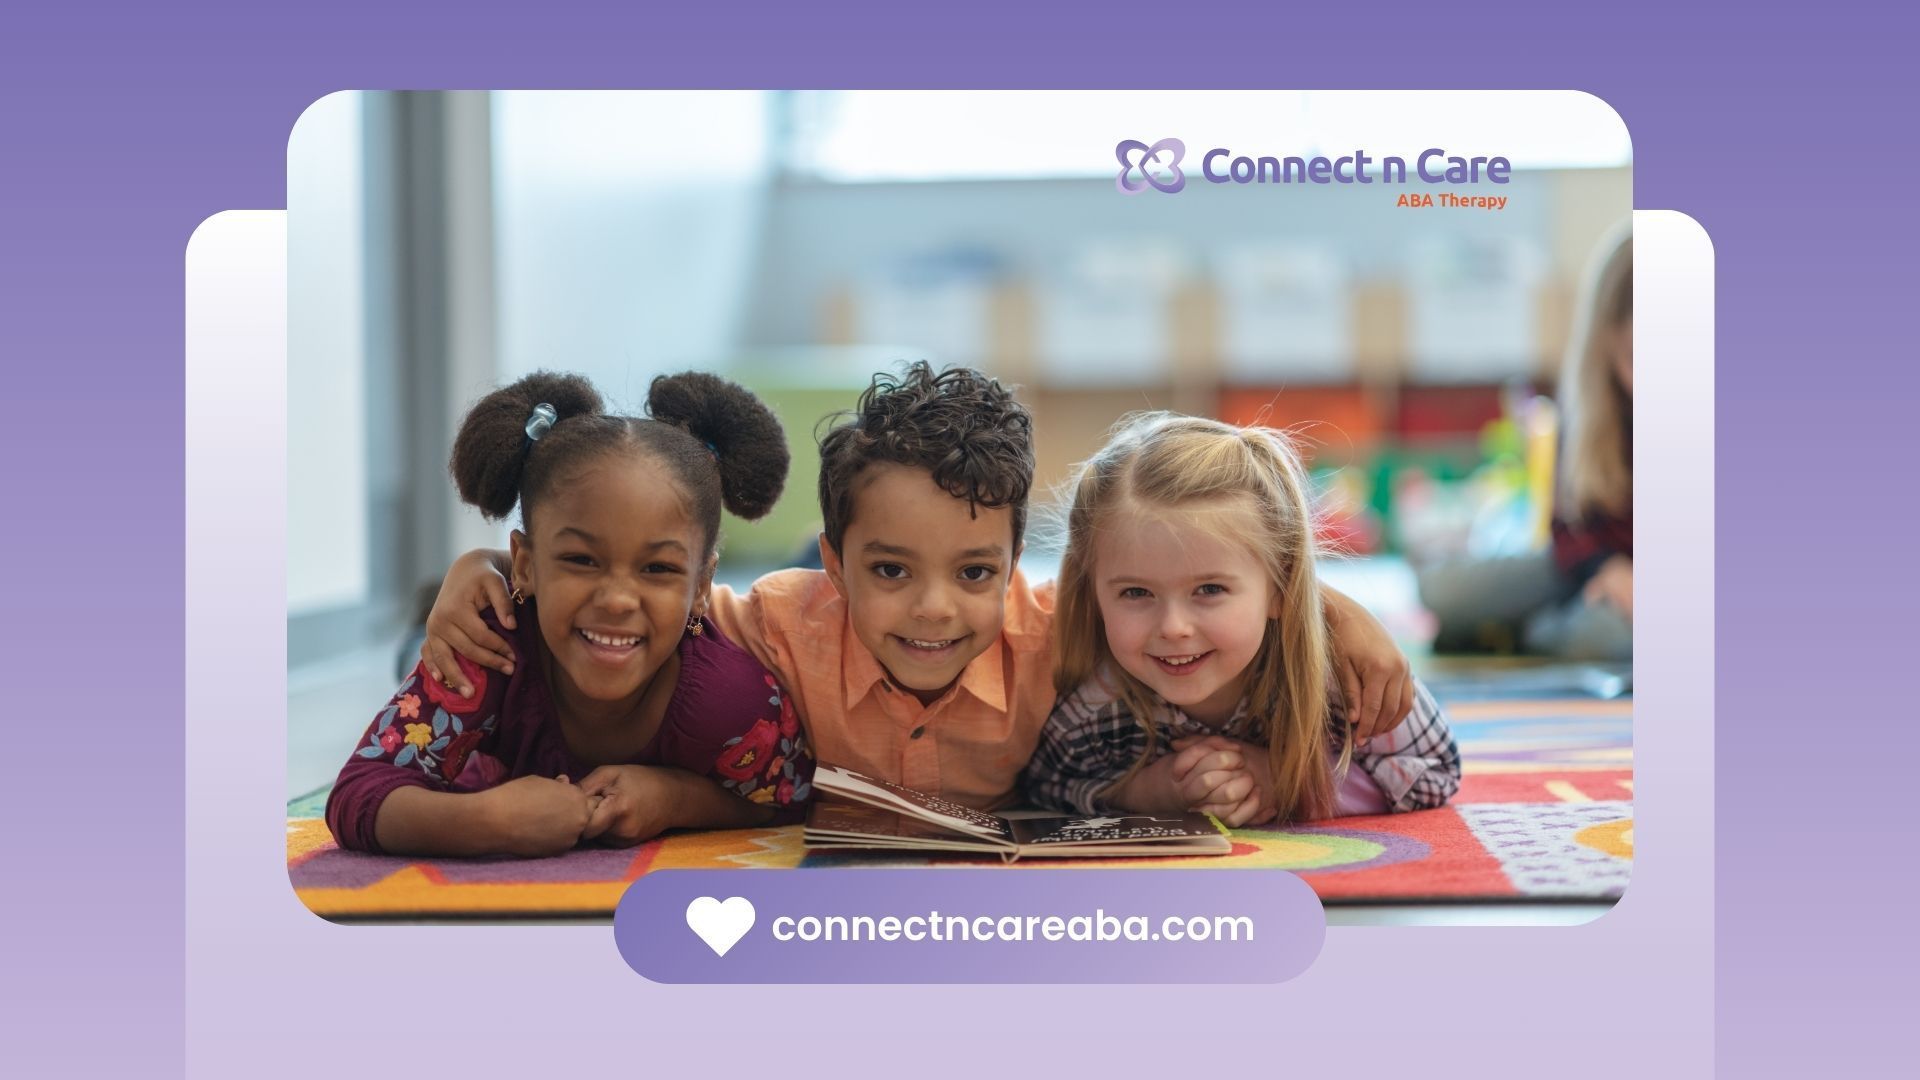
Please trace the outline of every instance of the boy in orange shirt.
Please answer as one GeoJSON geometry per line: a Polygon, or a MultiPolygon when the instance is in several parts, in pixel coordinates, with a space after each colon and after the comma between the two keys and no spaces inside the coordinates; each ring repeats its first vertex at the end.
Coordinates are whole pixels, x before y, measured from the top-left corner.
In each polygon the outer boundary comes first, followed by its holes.
{"type": "MultiPolygon", "coordinates": [[[[824,570],[784,570],[761,577],[744,597],[710,583],[715,563],[707,564],[695,608],[777,674],[796,703],[817,758],[982,809],[1008,804],[1054,702],[1051,653],[1052,583],[1032,588],[1018,569],[1034,468],[1030,414],[996,381],[968,368],[939,372],[918,361],[901,376],[877,375],[849,417],[822,439],[819,490],[824,525],[819,544],[824,570]]],[[[461,681],[455,651],[485,666],[510,671],[513,657],[477,614],[490,604],[503,624],[512,626],[512,609],[496,552],[471,552],[456,561],[428,620],[423,659],[433,677],[461,681]]],[[[1382,627],[1347,598],[1326,589],[1338,666],[1357,709],[1359,738],[1395,726],[1410,706],[1407,664],[1382,627]]]]}

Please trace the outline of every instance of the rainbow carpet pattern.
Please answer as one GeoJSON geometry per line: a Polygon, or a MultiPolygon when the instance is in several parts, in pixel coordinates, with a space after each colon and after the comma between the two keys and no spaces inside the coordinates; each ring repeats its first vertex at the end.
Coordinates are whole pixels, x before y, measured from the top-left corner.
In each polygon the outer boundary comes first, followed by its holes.
{"type": "MultiPolygon", "coordinates": [[[[1563,900],[1602,901],[1620,896],[1629,876],[1632,852],[1630,700],[1567,699],[1445,701],[1463,752],[1464,780],[1455,802],[1440,810],[1233,832],[1233,853],[1211,858],[1030,861],[1015,866],[1202,869],[1281,868],[1298,872],[1328,903],[1563,900]]],[[[808,853],[797,827],[676,834],[627,850],[585,849],[543,860],[441,860],[366,855],[338,850],[320,817],[324,791],[290,803],[287,833],[289,873],[298,895],[314,912],[331,918],[552,917],[610,916],[627,884],[650,870],[672,868],[901,867],[1001,868],[996,860],[963,857],[808,853]]]]}

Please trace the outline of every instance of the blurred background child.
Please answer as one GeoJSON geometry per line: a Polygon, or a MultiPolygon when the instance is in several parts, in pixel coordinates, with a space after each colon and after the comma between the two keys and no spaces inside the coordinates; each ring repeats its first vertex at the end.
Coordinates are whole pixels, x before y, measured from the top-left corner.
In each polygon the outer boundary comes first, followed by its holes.
{"type": "Polygon", "coordinates": [[[1629,661],[1632,647],[1632,243],[1624,226],[1605,240],[1590,269],[1561,377],[1559,412],[1564,433],[1548,550],[1496,559],[1455,561],[1432,567],[1419,575],[1421,599],[1439,618],[1438,647],[1472,647],[1493,642],[1516,642],[1523,651],[1578,659],[1629,661]]]}

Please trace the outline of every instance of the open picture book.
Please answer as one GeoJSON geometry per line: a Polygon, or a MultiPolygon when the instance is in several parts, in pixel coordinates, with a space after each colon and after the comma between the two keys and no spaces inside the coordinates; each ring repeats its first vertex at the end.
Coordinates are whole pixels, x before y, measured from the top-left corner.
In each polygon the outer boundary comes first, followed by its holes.
{"type": "Polygon", "coordinates": [[[981,811],[839,767],[821,764],[815,774],[816,801],[805,828],[804,843],[815,849],[886,849],[947,851],[998,854],[1008,863],[1024,857],[1182,856],[1228,854],[1231,842],[1216,822],[1201,814],[1162,817],[1144,814],[1081,815],[1008,818],[981,811]]]}

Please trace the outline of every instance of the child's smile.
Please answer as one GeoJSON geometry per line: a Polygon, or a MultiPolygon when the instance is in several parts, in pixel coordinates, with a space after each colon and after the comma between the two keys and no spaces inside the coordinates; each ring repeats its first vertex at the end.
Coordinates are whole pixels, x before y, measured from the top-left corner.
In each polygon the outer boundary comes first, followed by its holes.
{"type": "Polygon", "coordinates": [[[906,649],[910,657],[916,660],[927,662],[937,662],[948,658],[956,651],[958,646],[970,638],[971,634],[964,634],[958,637],[935,640],[902,637],[898,635],[892,635],[893,639],[906,649]]]}
{"type": "Polygon", "coordinates": [[[1168,674],[1178,677],[1194,674],[1203,662],[1216,654],[1213,649],[1201,653],[1172,656],[1157,655],[1153,657],[1168,674]]]}
{"type": "Polygon", "coordinates": [[[646,640],[644,636],[624,634],[609,630],[595,630],[582,627],[575,630],[576,634],[587,643],[588,653],[598,661],[617,666],[627,663],[642,653],[646,640]]]}

